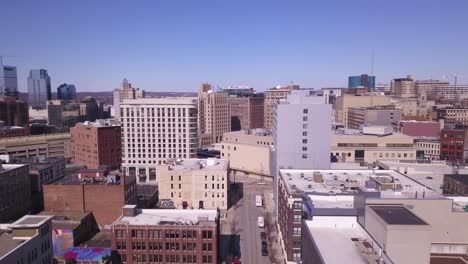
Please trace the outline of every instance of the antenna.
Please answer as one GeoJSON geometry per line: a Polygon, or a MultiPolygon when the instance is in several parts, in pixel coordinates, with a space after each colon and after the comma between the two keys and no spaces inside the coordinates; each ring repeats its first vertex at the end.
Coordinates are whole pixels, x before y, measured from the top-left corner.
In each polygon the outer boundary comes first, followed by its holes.
{"type": "Polygon", "coordinates": [[[372,48],[371,55],[371,76],[374,76],[374,48],[372,48]]]}
{"type": "Polygon", "coordinates": [[[454,85],[457,86],[457,80],[458,82],[457,78],[458,80],[457,75],[457,74],[454,74],[454,85]]]}

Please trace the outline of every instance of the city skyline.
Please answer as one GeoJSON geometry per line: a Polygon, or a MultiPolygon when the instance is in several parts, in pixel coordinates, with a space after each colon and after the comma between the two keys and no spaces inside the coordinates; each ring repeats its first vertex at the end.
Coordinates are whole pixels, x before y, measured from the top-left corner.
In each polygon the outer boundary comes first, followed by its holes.
{"type": "Polygon", "coordinates": [[[468,46],[468,38],[461,33],[468,20],[463,12],[468,6],[467,2],[411,1],[394,1],[390,2],[363,0],[358,2],[340,1],[317,3],[298,1],[293,4],[273,1],[237,2],[209,1],[179,4],[172,2],[146,2],[134,5],[121,1],[95,3],[91,2],[67,3],[56,1],[44,3],[32,2],[27,5],[14,2],[3,3],[5,21],[15,21],[4,31],[9,41],[0,44],[0,54],[4,65],[16,66],[18,71],[19,92],[27,92],[27,77],[29,70],[43,68],[50,73],[53,91],[62,83],[74,83],[79,91],[113,91],[123,77],[132,80],[136,87],[149,91],[195,91],[200,83],[207,82],[222,86],[237,85],[249,85],[260,91],[279,85],[296,84],[310,88],[346,86],[348,76],[372,73],[372,49],[375,55],[374,72],[376,83],[389,83],[391,79],[413,74],[416,79],[448,79],[452,84],[456,73],[459,85],[468,83],[468,52],[464,47],[468,46]],[[32,22],[43,30],[30,28],[32,22]]]}

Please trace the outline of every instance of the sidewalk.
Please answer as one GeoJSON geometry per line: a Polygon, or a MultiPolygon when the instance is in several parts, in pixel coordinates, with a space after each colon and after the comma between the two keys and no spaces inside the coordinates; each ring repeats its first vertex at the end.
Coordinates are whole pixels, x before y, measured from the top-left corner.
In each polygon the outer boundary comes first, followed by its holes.
{"type": "Polygon", "coordinates": [[[276,227],[277,227],[276,219],[273,214],[274,202],[272,189],[264,192],[264,200],[266,208],[266,213],[268,216],[268,223],[267,227],[268,231],[267,234],[268,238],[269,250],[269,254],[271,263],[280,264],[285,263],[283,255],[283,251],[279,242],[279,239],[276,227]]]}

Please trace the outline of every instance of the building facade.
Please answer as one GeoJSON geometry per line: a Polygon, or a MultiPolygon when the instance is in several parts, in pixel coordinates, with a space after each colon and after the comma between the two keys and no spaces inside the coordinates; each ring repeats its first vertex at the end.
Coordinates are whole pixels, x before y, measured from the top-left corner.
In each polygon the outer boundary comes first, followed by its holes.
{"type": "Polygon", "coordinates": [[[439,160],[440,158],[440,140],[437,136],[436,138],[419,138],[415,139],[415,144],[418,149],[424,151],[424,159],[429,160],[439,160]]]}
{"type": "Polygon", "coordinates": [[[443,187],[444,193],[448,194],[452,194],[463,196],[468,196],[468,175],[466,174],[447,174],[445,175],[444,176],[443,183],[443,187]]]}
{"type": "Polygon", "coordinates": [[[42,109],[46,108],[46,102],[51,99],[51,82],[50,77],[47,72],[47,70],[41,69],[37,70],[31,70],[28,79],[28,102],[31,107],[36,108],[42,109]]]}
{"type": "Polygon", "coordinates": [[[445,125],[463,125],[468,126],[468,108],[444,108],[442,109],[438,109],[436,110],[437,116],[437,120],[439,121],[443,121],[445,125]]]}
{"type": "Polygon", "coordinates": [[[395,131],[399,132],[406,135],[419,138],[423,137],[424,138],[436,138],[440,136],[441,126],[439,122],[429,121],[404,120],[402,120],[395,126],[395,131]]]}
{"type": "Polygon", "coordinates": [[[4,121],[5,125],[13,126],[28,127],[29,125],[29,117],[28,104],[22,100],[18,100],[14,97],[5,96],[7,97],[0,97],[0,121],[4,121]]]}
{"type": "Polygon", "coordinates": [[[401,120],[402,115],[401,110],[395,109],[392,107],[373,107],[369,108],[348,108],[348,115],[346,127],[353,129],[360,129],[364,126],[392,126],[401,120]]]}
{"type": "Polygon", "coordinates": [[[468,85],[448,85],[444,86],[436,86],[433,88],[432,95],[434,98],[448,100],[457,101],[464,100],[468,99],[468,85]]]}
{"type": "Polygon", "coordinates": [[[368,91],[374,90],[375,88],[375,76],[370,76],[366,74],[363,74],[359,76],[349,76],[348,81],[348,88],[352,88],[363,87],[367,88],[368,91]]]}
{"type": "Polygon", "coordinates": [[[121,257],[122,263],[134,264],[132,263],[190,263],[205,264],[218,262],[219,224],[218,214],[216,210],[175,210],[153,209],[138,209],[134,206],[127,205],[123,209],[122,217],[112,224],[112,249],[117,251],[121,257]]]}
{"type": "Polygon", "coordinates": [[[132,87],[130,82],[129,84],[128,79],[124,79],[122,82],[121,87],[114,90],[113,93],[114,118],[118,120],[120,119],[120,115],[121,111],[120,104],[126,99],[133,99],[144,98],[145,94],[144,90],[140,90],[139,88],[132,87]]]}
{"type": "Polygon", "coordinates": [[[197,98],[183,97],[175,98],[148,98],[124,100],[121,106],[122,114],[120,119],[122,132],[122,141],[123,151],[122,166],[126,173],[126,175],[137,176],[138,183],[156,183],[156,167],[171,159],[184,158],[195,158],[198,145],[197,112],[197,98]]]}
{"type": "Polygon", "coordinates": [[[390,89],[392,95],[398,98],[409,98],[416,97],[415,84],[414,80],[411,76],[407,76],[407,78],[402,78],[394,79],[391,81],[391,85],[390,89]]]}
{"type": "Polygon", "coordinates": [[[18,88],[17,71],[16,67],[12,66],[7,66],[0,64],[0,95],[5,96],[10,96],[16,98],[18,97],[18,88]]]}
{"type": "Polygon", "coordinates": [[[272,127],[273,117],[273,110],[275,105],[282,99],[286,99],[291,90],[299,90],[301,86],[297,85],[289,85],[291,86],[287,86],[281,87],[281,86],[265,91],[264,112],[264,128],[269,129],[273,128],[272,127]]]}
{"type": "Polygon", "coordinates": [[[375,94],[361,96],[361,95],[344,94],[338,97],[337,97],[336,101],[334,105],[335,115],[335,122],[339,123],[344,125],[348,123],[348,108],[364,107],[368,107],[387,106],[391,105],[390,97],[382,95],[373,95],[375,94]]]}
{"type": "Polygon", "coordinates": [[[7,164],[3,164],[0,168],[0,223],[10,222],[18,219],[24,215],[27,214],[31,207],[31,183],[29,173],[29,165],[7,164]]]}
{"type": "Polygon", "coordinates": [[[137,200],[136,189],[136,182],[134,177],[128,177],[112,175],[105,177],[85,178],[81,179],[76,175],[67,175],[59,180],[48,184],[43,185],[44,199],[44,210],[49,211],[69,211],[92,212],[98,224],[101,228],[114,222],[121,214],[121,208],[126,204],[136,204],[137,200]]]}
{"type": "Polygon", "coordinates": [[[63,158],[67,159],[71,158],[71,154],[70,133],[59,133],[57,134],[52,134],[29,136],[14,138],[6,138],[0,139],[0,155],[10,155],[15,158],[41,157],[44,158],[63,158]]]}
{"type": "Polygon", "coordinates": [[[468,148],[468,130],[464,128],[445,128],[441,130],[440,141],[440,159],[459,164],[464,164],[468,163],[468,154],[467,156],[468,148]]]}
{"type": "Polygon", "coordinates": [[[263,128],[264,124],[263,120],[264,116],[264,94],[253,94],[251,95],[242,97],[230,95],[228,98],[229,105],[231,118],[231,124],[230,131],[237,131],[245,129],[263,128]]]}
{"type": "Polygon", "coordinates": [[[103,165],[108,165],[115,168],[120,168],[122,157],[121,127],[112,118],[107,120],[98,120],[95,122],[91,122],[79,123],[74,127],[70,129],[71,138],[72,156],[75,163],[79,163],[85,165],[89,168],[96,169],[103,165]]]}
{"type": "Polygon", "coordinates": [[[0,254],[0,263],[10,264],[11,263],[24,263],[37,264],[54,263],[53,252],[51,219],[52,221],[53,216],[26,215],[12,224],[6,225],[6,229],[0,228],[0,243],[1,247],[0,254]]]}
{"type": "Polygon", "coordinates": [[[156,170],[158,177],[159,199],[169,199],[173,201],[175,208],[210,209],[228,209],[229,171],[229,161],[226,159],[209,159],[205,160],[199,159],[179,159],[171,163],[157,166],[156,170]]]}
{"type": "Polygon", "coordinates": [[[213,144],[218,143],[222,141],[222,136],[225,132],[229,132],[231,129],[231,117],[228,97],[229,97],[228,93],[222,92],[216,92],[211,84],[204,83],[200,85],[198,92],[198,122],[200,147],[209,147],[213,144]]]}
{"type": "Polygon", "coordinates": [[[433,88],[438,86],[441,87],[448,86],[449,82],[448,81],[440,80],[416,80],[414,84],[415,88],[415,92],[419,98],[423,99],[427,99],[427,97],[432,95],[433,89],[433,88]]]}
{"type": "Polygon", "coordinates": [[[57,98],[58,100],[71,101],[76,100],[76,88],[73,84],[69,84],[63,83],[57,89],[57,98]]]}
{"type": "Polygon", "coordinates": [[[272,177],[270,159],[270,148],[273,144],[273,138],[269,130],[257,129],[252,129],[250,130],[245,130],[225,133],[223,136],[223,141],[216,147],[220,150],[221,158],[229,159],[230,170],[237,172],[272,177]]]}

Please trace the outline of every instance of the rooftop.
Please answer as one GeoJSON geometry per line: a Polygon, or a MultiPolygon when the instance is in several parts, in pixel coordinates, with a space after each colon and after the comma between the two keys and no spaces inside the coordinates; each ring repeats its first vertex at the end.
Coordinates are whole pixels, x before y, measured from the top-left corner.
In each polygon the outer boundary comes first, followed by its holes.
{"type": "MultiPolygon", "coordinates": [[[[381,249],[368,233],[357,223],[356,217],[340,217],[316,216],[313,220],[305,221],[307,228],[319,252],[318,252],[324,263],[348,263],[352,264],[371,263],[378,263],[379,255],[378,253],[381,249]]],[[[392,263],[386,254],[382,255],[383,260],[382,264],[387,264],[392,263]]]]}
{"type": "Polygon", "coordinates": [[[49,216],[53,216],[52,223],[53,228],[56,229],[73,229],[80,225],[82,220],[86,217],[91,214],[91,212],[73,211],[43,211],[38,214],[38,215],[49,216]]]}
{"type": "Polygon", "coordinates": [[[207,224],[214,223],[218,216],[217,210],[198,210],[174,209],[170,210],[162,209],[136,209],[136,215],[132,217],[133,216],[123,216],[113,224],[136,225],[202,225],[207,224]]]}
{"type": "Polygon", "coordinates": [[[85,178],[81,179],[75,174],[69,174],[49,184],[60,185],[79,185],[83,184],[90,185],[120,185],[119,177],[121,176],[116,175],[112,175],[110,174],[105,177],[97,178],[99,177],[93,178],[85,178]]]}
{"type": "Polygon", "coordinates": [[[0,173],[6,172],[12,170],[25,166],[28,166],[24,164],[0,164],[0,173]]]}
{"type": "Polygon", "coordinates": [[[79,124],[86,126],[90,126],[98,128],[105,127],[115,127],[120,126],[120,125],[117,120],[113,119],[98,119],[94,122],[86,121],[79,124]]]}
{"type": "Polygon", "coordinates": [[[334,208],[339,207],[352,207],[355,195],[358,189],[367,192],[380,192],[380,197],[384,199],[446,199],[442,195],[413,180],[406,176],[392,170],[365,170],[361,169],[331,170],[302,170],[282,169],[280,172],[281,177],[286,184],[286,187],[289,193],[304,194],[310,197],[316,207],[334,208]]]}
{"type": "Polygon", "coordinates": [[[16,239],[11,235],[13,234],[6,232],[2,232],[0,229],[0,262],[3,257],[7,255],[12,251],[23,244],[26,240],[24,239],[16,239]]]}
{"type": "Polygon", "coordinates": [[[42,215],[26,215],[24,216],[7,227],[12,228],[36,228],[42,225],[53,218],[52,216],[42,215]]]}
{"type": "Polygon", "coordinates": [[[142,105],[187,105],[187,104],[191,105],[196,106],[198,100],[197,97],[168,97],[154,98],[150,98],[146,97],[148,98],[128,99],[124,99],[122,103],[121,102],[121,106],[129,105],[133,105],[137,106],[142,105]]]}
{"type": "Polygon", "coordinates": [[[180,171],[205,170],[206,171],[227,171],[229,167],[229,160],[225,159],[214,159],[208,158],[210,159],[178,159],[169,165],[169,170],[180,171]]]}
{"type": "Polygon", "coordinates": [[[426,223],[403,206],[369,206],[373,211],[389,225],[427,225],[426,223]]]}

